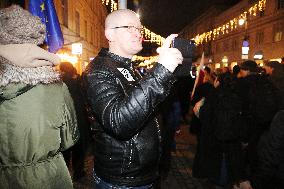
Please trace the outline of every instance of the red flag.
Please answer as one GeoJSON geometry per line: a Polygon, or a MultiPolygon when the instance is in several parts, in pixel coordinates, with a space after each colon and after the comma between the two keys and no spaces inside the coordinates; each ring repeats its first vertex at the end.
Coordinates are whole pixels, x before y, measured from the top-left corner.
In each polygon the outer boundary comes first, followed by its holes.
{"type": "Polygon", "coordinates": [[[191,97],[192,99],[195,92],[196,87],[201,84],[203,83],[204,75],[203,66],[204,68],[204,53],[203,51],[202,56],[200,62],[200,64],[197,71],[197,77],[195,81],[193,89],[191,95],[191,97]]]}

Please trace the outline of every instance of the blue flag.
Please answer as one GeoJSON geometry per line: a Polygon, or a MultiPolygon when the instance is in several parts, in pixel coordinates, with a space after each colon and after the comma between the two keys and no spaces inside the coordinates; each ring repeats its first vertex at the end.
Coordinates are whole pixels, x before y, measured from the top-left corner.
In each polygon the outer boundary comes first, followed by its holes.
{"type": "Polygon", "coordinates": [[[45,41],[48,47],[48,51],[54,53],[58,51],[62,47],[64,43],[64,39],[62,33],[54,5],[53,0],[30,0],[29,3],[29,9],[32,15],[38,16],[40,17],[42,22],[46,25],[46,37],[45,41]]]}

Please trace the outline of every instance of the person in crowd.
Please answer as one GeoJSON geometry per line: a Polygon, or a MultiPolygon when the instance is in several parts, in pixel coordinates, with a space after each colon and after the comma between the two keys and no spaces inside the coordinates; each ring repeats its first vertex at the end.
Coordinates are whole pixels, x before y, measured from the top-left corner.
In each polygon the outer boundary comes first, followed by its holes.
{"type": "Polygon", "coordinates": [[[281,109],[284,109],[284,69],[283,65],[276,61],[271,61],[266,63],[265,62],[264,68],[269,77],[268,78],[277,89],[278,91],[278,96],[282,99],[281,104],[281,109]]]}
{"type": "Polygon", "coordinates": [[[256,166],[256,171],[252,174],[250,178],[250,182],[246,182],[242,183],[241,188],[246,189],[250,189],[251,187],[255,189],[262,189],[266,188],[277,189],[284,188],[284,169],[281,163],[284,159],[283,140],[284,133],[283,124],[283,96],[283,65],[276,61],[272,61],[265,63],[264,68],[267,75],[268,73],[268,78],[277,89],[278,94],[277,98],[282,98],[280,107],[280,111],[276,114],[271,124],[270,128],[264,131],[260,138],[260,141],[257,147],[258,162],[256,166]]]}
{"type": "MultiPolygon", "coordinates": [[[[205,67],[205,74],[203,79],[203,83],[197,86],[195,92],[191,101],[192,106],[195,107],[192,109],[195,109],[199,106],[195,104],[199,103],[197,102],[202,102],[211,92],[214,87],[213,84],[214,81],[213,76],[209,67],[205,67]]],[[[197,140],[197,146],[193,164],[193,176],[198,178],[202,178],[203,176],[200,171],[200,167],[203,163],[199,157],[200,153],[200,138],[202,127],[198,114],[193,114],[192,117],[190,125],[190,132],[194,134],[196,134],[197,140]]]]}
{"type": "Polygon", "coordinates": [[[253,60],[249,60],[240,64],[240,74],[242,78],[239,79],[236,85],[238,95],[242,98],[242,111],[243,115],[246,119],[247,127],[242,129],[246,136],[246,140],[244,140],[243,146],[246,153],[246,168],[247,176],[249,177],[255,173],[257,165],[258,160],[257,151],[257,146],[263,133],[270,127],[270,124],[274,116],[279,109],[280,99],[277,94],[277,90],[265,75],[259,74],[259,70],[257,65],[253,60]]]}
{"type": "Polygon", "coordinates": [[[69,62],[61,62],[59,66],[61,77],[63,81],[67,86],[73,100],[76,112],[77,121],[78,127],[80,133],[80,137],[77,143],[73,146],[67,150],[63,152],[63,155],[67,165],[70,169],[70,162],[72,159],[72,165],[73,177],[72,177],[74,181],[77,181],[85,176],[84,166],[84,162],[87,151],[90,138],[90,130],[89,132],[90,127],[86,107],[86,100],[82,93],[81,80],[80,76],[77,72],[73,65],[69,62]]]}
{"type": "Polygon", "coordinates": [[[201,127],[199,144],[199,161],[200,163],[198,169],[200,175],[204,178],[208,178],[213,183],[218,186],[221,186],[230,189],[241,181],[244,175],[242,166],[243,159],[241,153],[241,144],[242,138],[241,134],[240,114],[242,106],[240,98],[238,97],[234,87],[232,74],[228,73],[219,74],[214,82],[214,87],[204,100],[196,103],[196,105],[200,107],[194,109],[195,115],[199,109],[199,115],[202,127],[201,127]]]}
{"type": "Polygon", "coordinates": [[[141,189],[152,188],[153,184],[158,177],[158,169],[160,154],[160,145],[161,139],[160,132],[160,128],[156,117],[157,113],[156,108],[166,97],[169,94],[175,80],[174,71],[178,65],[182,63],[183,58],[179,50],[174,48],[170,48],[171,41],[178,35],[172,34],[166,39],[162,47],[158,49],[159,55],[158,62],[143,78],[134,71],[132,65],[131,58],[142,49],[141,23],[135,12],[127,9],[122,9],[114,11],[108,15],[105,21],[105,35],[109,44],[109,49],[102,49],[94,60],[88,66],[85,75],[87,87],[87,93],[89,102],[96,119],[96,123],[94,126],[94,176],[96,185],[96,189],[115,188],[128,189],[126,188],[141,189]]]}
{"type": "Polygon", "coordinates": [[[207,75],[213,74],[210,72],[212,72],[210,68],[207,66],[205,66],[204,70],[204,74],[207,75]]]}
{"type": "Polygon", "coordinates": [[[223,67],[222,69],[222,73],[230,73],[230,68],[226,66],[227,67],[223,67]]]}
{"type": "MultiPolygon", "coordinates": [[[[213,88],[214,77],[211,72],[211,70],[210,68],[206,66],[204,69],[204,75],[202,81],[201,79],[201,84],[197,85],[195,92],[191,100],[191,105],[194,107],[196,103],[207,96],[213,88]]],[[[190,124],[190,132],[198,135],[200,131],[201,127],[200,121],[198,117],[197,117],[194,113],[190,124]]]]}
{"type": "Polygon", "coordinates": [[[251,185],[253,189],[264,189],[268,188],[273,189],[279,189],[284,188],[284,167],[283,163],[284,159],[284,123],[284,111],[282,108],[275,116],[272,122],[269,130],[262,136],[263,142],[258,145],[258,152],[259,160],[256,171],[251,179],[251,185]]]}
{"type": "Polygon", "coordinates": [[[189,124],[189,113],[191,98],[191,93],[194,83],[195,80],[189,75],[185,76],[178,77],[178,83],[176,88],[178,97],[180,101],[181,110],[182,118],[182,123],[187,124],[189,124]]]}
{"type": "Polygon", "coordinates": [[[234,78],[240,78],[241,77],[240,74],[240,66],[239,65],[235,65],[233,68],[232,73],[234,78]]]}
{"type": "Polygon", "coordinates": [[[41,22],[40,18],[33,16],[27,11],[16,5],[0,10],[0,115],[1,119],[0,124],[0,188],[35,189],[39,188],[44,189],[70,189],[74,187],[67,167],[61,152],[72,146],[78,139],[79,135],[77,125],[76,116],[72,99],[65,84],[61,81],[58,73],[54,70],[53,66],[59,64],[60,59],[55,55],[44,50],[36,45],[44,43],[45,33],[45,27],[41,22]]]}
{"type": "Polygon", "coordinates": [[[222,73],[223,73],[222,68],[216,68],[214,71],[215,74],[218,75],[222,73]]]}

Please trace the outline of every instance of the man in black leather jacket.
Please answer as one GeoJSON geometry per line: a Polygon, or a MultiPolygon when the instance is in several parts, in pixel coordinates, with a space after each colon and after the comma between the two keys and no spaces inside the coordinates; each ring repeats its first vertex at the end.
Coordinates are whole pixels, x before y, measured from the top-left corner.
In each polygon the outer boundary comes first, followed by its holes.
{"type": "Polygon", "coordinates": [[[142,78],[133,70],[131,58],[142,49],[141,23],[135,12],[125,9],[115,11],[108,15],[105,22],[105,35],[109,43],[109,49],[102,49],[97,57],[88,66],[85,77],[87,85],[87,93],[90,104],[97,121],[94,126],[95,134],[94,138],[95,142],[94,153],[94,176],[96,183],[96,189],[109,188],[119,188],[123,189],[132,188],[141,189],[152,188],[152,184],[158,176],[158,165],[160,154],[160,144],[161,140],[160,131],[156,116],[156,108],[159,103],[163,101],[168,94],[175,80],[173,72],[178,65],[182,63],[183,58],[179,50],[170,47],[171,41],[178,35],[171,35],[165,40],[164,45],[160,48],[158,62],[148,74],[142,78]]]}

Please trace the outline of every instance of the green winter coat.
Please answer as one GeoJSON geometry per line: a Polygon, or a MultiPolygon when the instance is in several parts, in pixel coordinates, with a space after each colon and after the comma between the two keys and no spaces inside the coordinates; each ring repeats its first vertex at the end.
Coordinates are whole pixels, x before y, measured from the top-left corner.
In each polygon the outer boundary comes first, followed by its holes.
{"type": "Polygon", "coordinates": [[[52,82],[45,84],[39,83],[32,87],[23,83],[9,83],[8,85],[0,87],[0,189],[69,189],[73,188],[71,178],[61,152],[74,144],[77,140],[79,136],[73,102],[66,86],[60,81],[52,82]]]}

